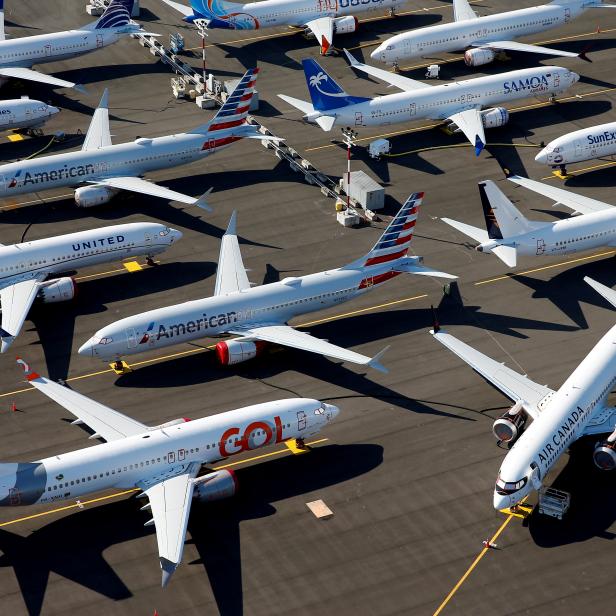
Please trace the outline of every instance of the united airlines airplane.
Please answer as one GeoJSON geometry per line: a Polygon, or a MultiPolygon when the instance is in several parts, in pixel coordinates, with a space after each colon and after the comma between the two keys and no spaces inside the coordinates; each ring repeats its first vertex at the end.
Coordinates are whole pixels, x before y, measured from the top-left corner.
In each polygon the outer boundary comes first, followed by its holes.
{"type": "Polygon", "coordinates": [[[329,52],[333,42],[333,35],[356,32],[358,25],[357,14],[388,9],[393,13],[396,7],[400,6],[407,0],[263,0],[245,4],[220,0],[190,0],[190,7],[173,0],[162,0],[182,14],[185,21],[204,25],[207,29],[255,30],[269,27],[288,26],[305,29],[314,35],[320,46],[320,52],[324,55],[329,52]]]}
{"type": "Polygon", "coordinates": [[[485,128],[505,126],[509,119],[509,113],[505,107],[491,107],[496,104],[536,96],[554,96],[565,91],[579,80],[579,75],[567,69],[553,66],[526,69],[434,86],[374,67],[357,62],[353,56],[345,50],[352,67],[376,77],[402,90],[404,92],[371,98],[350,96],[313,59],[306,59],[302,62],[311,99],[310,103],[281,94],[277,95],[291,105],[303,112],[305,121],[318,124],[324,131],[329,131],[335,126],[351,126],[356,127],[383,126],[426,118],[447,121],[454,132],[462,132],[474,147],[477,157],[486,145],[485,128]]]}
{"type": "Polygon", "coordinates": [[[154,427],[150,427],[33,372],[23,360],[18,359],[30,384],[75,416],[74,425],[84,424],[94,432],[90,437],[104,439],[105,443],[32,462],[12,462],[0,464],[0,505],[9,507],[56,503],[67,499],[74,500],[95,492],[139,488],[149,502],[140,509],[151,512],[152,518],[143,525],[155,525],[163,588],[167,584],[181,561],[192,501],[212,502],[233,496],[237,489],[237,481],[232,470],[209,471],[207,466],[235,454],[286,441],[296,441],[297,447],[304,447],[304,439],[314,435],[336,418],[340,410],[336,406],[305,398],[286,399],[254,405],[195,420],[179,418],[154,427]]]}
{"type": "Polygon", "coordinates": [[[512,175],[508,179],[517,184],[552,199],[555,205],[562,205],[581,215],[554,222],[533,221],[526,218],[491,180],[478,183],[486,226],[485,230],[447,218],[442,218],[443,221],[479,243],[476,247],[476,251],[494,254],[509,267],[516,267],[518,256],[551,256],[568,255],[603,247],[616,247],[616,207],[605,203],[523,177],[512,175]]]}
{"type": "MultiPolygon", "coordinates": [[[[498,441],[513,444],[502,463],[496,482],[493,498],[494,509],[500,510],[517,505],[534,490],[539,490],[547,474],[573,442],[584,436],[610,434],[596,443],[593,456],[596,466],[604,471],[616,469],[616,408],[608,406],[608,397],[616,385],[616,325],[608,331],[558,390],[539,384],[481,353],[436,326],[430,333],[440,342],[514,402],[514,406],[494,422],[493,433],[498,441]],[[526,422],[532,418],[532,423],[526,428],[526,422]]],[[[616,292],[586,277],[583,279],[616,308],[616,292]]]]}
{"type": "Polygon", "coordinates": [[[0,165],[0,197],[7,197],[61,187],[75,187],[75,203],[81,207],[90,207],[106,203],[121,190],[177,201],[209,210],[206,200],[209,190],[197,199],[145,180],[142,176],[151,171],[173,167],[202,159],[243,138],[253,138],[263,140],[278,140],[259,133],[256,127],[247,123],[247,117],[259,68],[247,71],[219,111],[210,121],[188,132],[155,138],[137,138],[134,142],[112,145],[109,124],[108,94],[106,89],[93,117],[81,150],[0,165]]]}
{"type": "Polygon", "coordinates": [[[75,30],[25,37],[7,40],[4,29],[4,0],[0,0],[0,86],[10,78],[24,79],[58,87],[69,87],[83,90],[83,88],[74,83],[32,70],[33,65],[59,61],[88,53],[117,42],[121,37],[140,31],[140,26],[131,20],[130,17],[134,0],[113,0],[102,15],[97,21],[75,30]]]}
{"type": "Polygon", "coordinates": [[[239,337],[233,340],[219,342],[216,346],[217,357],[223,365],[236,364],[256,357],[267,343],[291,347],[366,366],[386,372],[380,361],[385,349],[372,358],[340,347],[297,330],[287,324],[293,317],[344,303],[403,273],[453,278],[457,277],[421,265],[421,257],[407,256],[423,193],[416,193],[411,195],[369,253],[341,268],[300,277],[292,277],[258,287],[251,287],[242,260],[236,233],[236,217],[234,213],[222,241],[214,296],[150,311],[120,320],[101,329],[79,349],[79,353],[107,361],[120,362],[122,357],[152,349],[158,349],[208,336],[232,334],[239,337]]]}
{"type": "Polygon", "coordinates": [[[438,53],[465,50],[464,59],[468,66],[476,67],[492,62],[501,51],[524,52],[566,57],[579,57],[588,61],[584,53],[576,53],[535,45],[516,42],[515,38],[531,35],[564,25],[590,8],[616,8],[616,5],[606,5],[600,0],[555,0],[549,4],[481,17],[477,16],[467,0],[453,0],[455,22],[413,30],[391,37],[379,45],[371,54],[371,58],[397,67],[401,61],[418,57],[432,57],[438,53]]]}
{"type": "Polygon", "coordinates": [[[45,122],[61,111],[56,107],[25,96],[19,99],[15,99],[0,101],[0,130],[29,129],[41,128],[45,122]]]}
{"type": "Polygon", "coordinates": [[[73,278],[65,276],[54,279],[53,275],[76,269],[142,255],[151,260],[153,256],[164,251],[183,236],[181,232],[160,224],[143,222],[110,226],[11,245],[0,245],[0,292],[1,318],[0,337],[1,343],[0,352],[4,353],[19,333],[32,304],[38,298],[44,303],[53,303],[71,300],[75,296],[76,288],[73,278]]]}

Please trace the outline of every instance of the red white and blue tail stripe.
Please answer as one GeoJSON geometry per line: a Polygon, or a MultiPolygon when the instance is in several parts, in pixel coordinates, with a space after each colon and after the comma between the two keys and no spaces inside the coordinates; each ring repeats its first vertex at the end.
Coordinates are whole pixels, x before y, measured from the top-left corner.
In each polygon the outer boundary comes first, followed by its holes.
{"type": "Polygon", "coordinates": [[[239,126],[245,123],[255,91],[254,87],[259,72],[259,68],[254,68],[248,70],[243,76],[240,81],[216,115],[208,125],[207,131],[210,132],[227,129],[239,126]]]}

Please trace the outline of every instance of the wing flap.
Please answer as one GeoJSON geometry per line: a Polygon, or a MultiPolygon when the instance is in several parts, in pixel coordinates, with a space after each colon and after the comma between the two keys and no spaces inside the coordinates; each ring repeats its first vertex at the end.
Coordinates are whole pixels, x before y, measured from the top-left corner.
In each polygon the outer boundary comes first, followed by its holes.
{"type": "Polygon", "coordinates": [[[485,133],[481,114],[479,108],[473,108],[455,113],[447,118],[456,125],[460,129],[475,148],[475,153],[478,157],[484,148],[486,143],[485,133]]]}
{"type": "Polygon", "coordinates": [[[37,278],[18,282],[4,288],[0,291],[0,303],[2,310],[2,316],[0,337],[1,339],[0,352],[4,353],[8,348],[20,331],[39,289],[39,281],[37,278]]]}
{"type": "Polygon", "coordinates": [[[331,17],[321,17],[307,22],[305,25],[314,35],[320,46],[322,55],[326,55],[330,48],[333,42],[333,36],[334,22],[331,17]]]}
{"type": "Polygon", "coordinates": [[[85,91],[82,86],[77,84],[48,75],[39,72],[25,67],[2,67],[0,70],[0,75],[7,77],[37,82],[58,87],[74,88],[80,91],[85,91]]]}
{"type": "Polygon", "coordinates": [[[536,45],[520,43],[515,41],[492,41],[488,43],[477,43],[473,45],[478,48],[487,49],[491,49],[496,51],[503,50],[533,53],[565,57],[577,57],[581,55],[577,53],[564,51],[536,45]]]}
{"type": "Polygon", "coordinates": [[[616,422],[616,407],[600,407],[593,415],[580,436],[585,436],[610,433],[614,430],[616,422]]]}
{"type": "Polygon", "coordinates": [[[221,244],[218,265],[215,287],[215,295],[225,295],[242,291],[250,288],[250,285],[243,262],[236,233],[236,223],[237,215],[235,210],[232,214],[228,227],[222,239],[221,244]]]}

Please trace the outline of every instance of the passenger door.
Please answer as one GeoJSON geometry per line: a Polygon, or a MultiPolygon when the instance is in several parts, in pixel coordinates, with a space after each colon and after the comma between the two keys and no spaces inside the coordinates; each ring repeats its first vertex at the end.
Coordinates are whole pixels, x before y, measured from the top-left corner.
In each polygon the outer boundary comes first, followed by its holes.
{"type": "Polygon", "coordinates": [[[126,328],[127,347],[130,349],[138,347],[137,346],[137,337],[136,330],[133,328],[128,328],[127,330],[126,328]]]}

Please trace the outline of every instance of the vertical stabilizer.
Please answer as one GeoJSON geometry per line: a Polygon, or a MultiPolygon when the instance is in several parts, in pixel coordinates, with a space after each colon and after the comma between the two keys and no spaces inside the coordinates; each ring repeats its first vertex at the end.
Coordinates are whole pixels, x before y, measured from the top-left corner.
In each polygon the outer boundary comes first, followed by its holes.
{"type": "Polygon", "coordinates": [[[4,41],[6,37],[5,33],[4,18],[4,0],[0,0],[0,41],[4,41]]]}
{"type": "Polygon", "coordinates": [[[453,0],[454,18],[456,22],[474,19],[478,17],[474,10],[472,9],[468,0],[453,0]]]}
{"type": "Polygon", "coordinates": [[[115,28],[127,26],[131,23],[131,15],[133,8],[134,0],[112,0],[98,20],[88,25],[84,29],[94,30],[115,28]]]}

